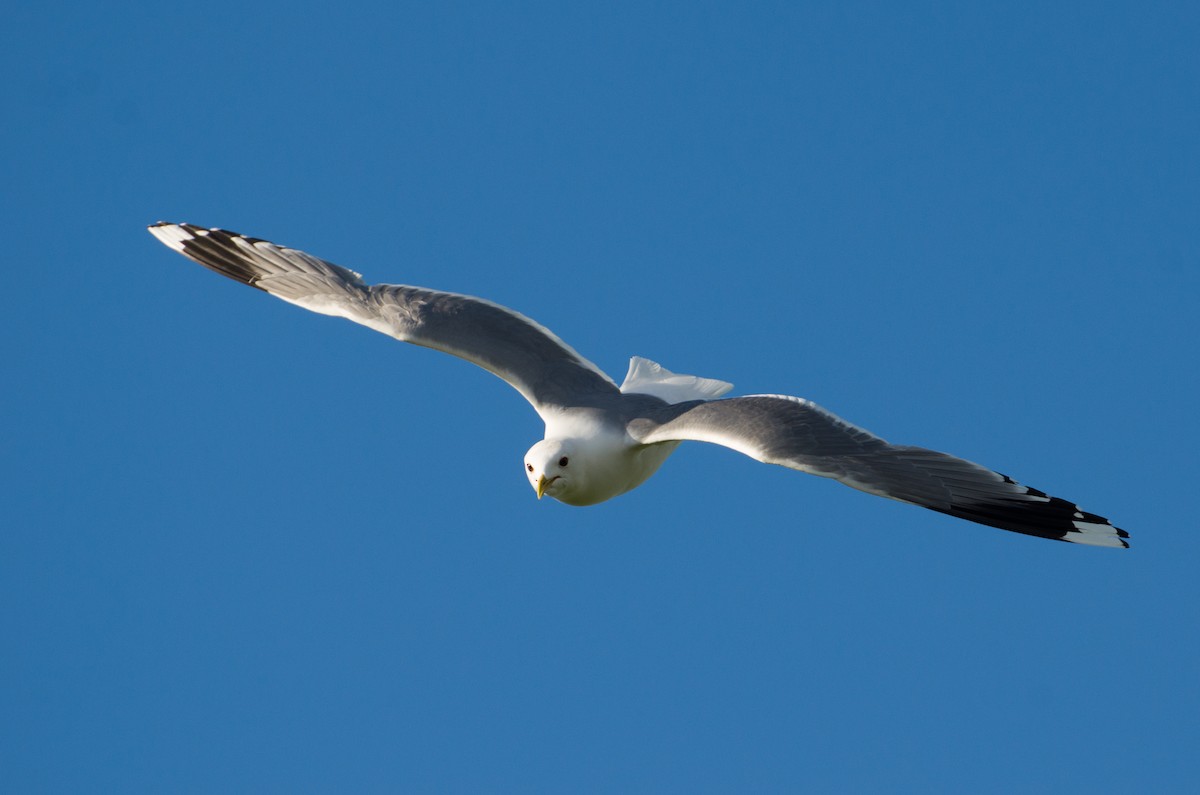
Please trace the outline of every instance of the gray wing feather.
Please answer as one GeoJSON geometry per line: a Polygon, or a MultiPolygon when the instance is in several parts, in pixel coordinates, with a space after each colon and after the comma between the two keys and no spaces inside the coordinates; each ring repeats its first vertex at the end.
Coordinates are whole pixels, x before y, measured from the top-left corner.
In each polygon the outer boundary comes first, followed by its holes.
{"type": "Polygon", "coordinates": [[[604,396],[620,394],[610,378],[544,327],[512,310],[475,297],[402,285],[367,285],[358,273],[297,250],[224,230],[161,222],[148,228],[160,241],[211,270],[317,313],[343,317],[404,341],[459,356],[499,376],[519,391],[541,413],[545,408],[591,405],[604,396]]]}
{"type": "Polygon", "coordinates": [[[711,442],[734,449],[758,460],[838,480],[859,490],[924,507],[975,522],[1033,536],[1103,546],[1128,547],[1127,534],[1102,517],[1083,511],[1069,501],[1049,496],[980,465],[943,453],[918,447],[892,445],[865,430],[851,424],[811,402],[794,397],[761,395],[668,406],[629,422],[628,429],[635,440],[646,444],[687,440],[711,442]]]}

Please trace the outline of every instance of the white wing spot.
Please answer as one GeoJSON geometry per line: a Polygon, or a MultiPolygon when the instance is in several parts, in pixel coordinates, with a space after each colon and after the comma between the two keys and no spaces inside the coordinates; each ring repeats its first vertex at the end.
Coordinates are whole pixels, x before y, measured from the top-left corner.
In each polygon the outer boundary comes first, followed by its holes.
{"type": "Polygon", "coordinates": [[[149,227],[149,231],[161,242],[169,247],[179,253],[183,253],[184,245],[185,241],[192,239],[192,235],[177,225],[158,225],[149,227]]]}

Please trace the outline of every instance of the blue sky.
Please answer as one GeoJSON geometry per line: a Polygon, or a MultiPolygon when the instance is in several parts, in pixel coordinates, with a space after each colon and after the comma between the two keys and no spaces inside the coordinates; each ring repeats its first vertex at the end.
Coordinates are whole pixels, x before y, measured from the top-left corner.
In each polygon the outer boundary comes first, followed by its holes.
{"type": "Polygon", "coordinates": [[[65,3],[10,11],[0,35],[4,254],[3,532],[0,536],[0,789],[13,792],[789,792],[1194,792],[1200,701],[1195,485],[1200,193],[1200,13],[1192,3],[551,4],[212,4],[189,9],[65,3]],[[1128,553],[1046,542],[954,520],[700,445],[683,448],[639,491],[586,510],[533,498],[520,459],[542,432],[535,413],[501,381],[460,361],[274,301],[203,270],[157,244],[144,227],[159,219],[218,225],[304,249],[383,280],[481,295],[535,317],[619,379],[631,354],[755,391],[803,395],[892,441],[953,451],[1110,517],[1133,535],[1128,553]]]}

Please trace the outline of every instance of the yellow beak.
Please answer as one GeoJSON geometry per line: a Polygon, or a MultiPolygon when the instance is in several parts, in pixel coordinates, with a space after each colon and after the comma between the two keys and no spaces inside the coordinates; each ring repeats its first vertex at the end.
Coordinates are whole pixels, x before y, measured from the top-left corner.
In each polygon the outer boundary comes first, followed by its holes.
{"type": "Polygon", "coordinates": [[[549,484],[549,482],[543,473],[539,478],[535,488],[537,497],[539,500],[542,498],[546,488],[549,484]]]}

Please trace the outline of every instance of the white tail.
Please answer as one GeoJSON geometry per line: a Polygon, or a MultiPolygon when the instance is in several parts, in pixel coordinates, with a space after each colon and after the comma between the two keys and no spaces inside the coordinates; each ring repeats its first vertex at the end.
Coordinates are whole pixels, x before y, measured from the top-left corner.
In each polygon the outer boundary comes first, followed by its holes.
{"type": "Polygon", "coordinates": [[[698,399],[702,400],[713,399],[725,394],[733,388],[733,384],[718,380],[688,375],[676,374],[656,363],[644,358],[635,356],[631,357],[629,370],[619,390],[625,394],[637,393],[654,396],[673,404],[698,399]]]}

